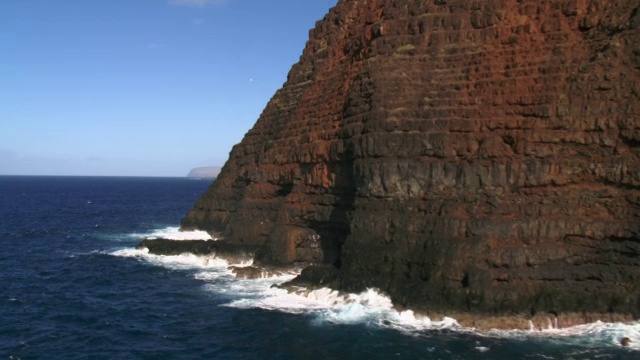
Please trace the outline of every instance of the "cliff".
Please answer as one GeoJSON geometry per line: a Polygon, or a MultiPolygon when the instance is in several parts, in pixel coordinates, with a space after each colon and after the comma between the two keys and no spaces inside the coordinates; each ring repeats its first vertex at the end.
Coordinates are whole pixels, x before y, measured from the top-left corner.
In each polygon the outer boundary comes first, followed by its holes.
{"type": "Polygon", "coordinates": [[[640,317],[640,8],[637,1],[623,0],[473,0],[341,0],[313,29],[299,62],[292,67],[285,85],[276,92],[255,125],[233,149],[218,178],[183,220],[183,229],[199,228],[222,235],[227,243],[258,249],[255,263],[266,265],[316,264],[302,273],[300,283],[321,283],[354,293],[373,286],[388,294],[397,305],[429,312],[462,312],[482,314],[603,313],[640,317]]]}

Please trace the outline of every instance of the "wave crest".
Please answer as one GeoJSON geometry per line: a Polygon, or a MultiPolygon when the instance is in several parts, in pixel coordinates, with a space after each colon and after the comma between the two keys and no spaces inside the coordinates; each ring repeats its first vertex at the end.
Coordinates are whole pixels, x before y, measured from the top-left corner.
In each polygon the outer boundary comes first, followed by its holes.
{"type": "Polygon", "coordinates": [[[178,241],[183,240],[218,240],[217,238],[213,238],[210,234],[205,231],[199,230],[181,231],[179,227],[166,227],[168,228],[158,229],[146,234],[131,234],[132,236],[137,238],[158,239],[158,238],[178,241]]]}
{"type": "MultiPolygon", "coordinates": [[[[350,324],[359,323],[413,333],[425,331],[448,329],[461,332],[470,332],[486,337],[521,339],[541,338],[547,341],[577,344],[589,347],[598,346],[622,346],[619,341],[626,336],[631,340],[629,350],[640,351],[640,322],[630,323],[605,323],[598,321],[594,323],[559,329],[552,324],[544,329],[518,330],[499,330],[481,331],[471,328],[462,327],[455,319],[448,317],[436,320],[416,314],[410,310],[397,310],[389,298],[376,289],[370,289],[358,294],[343,293],[327,288],[323,288],[311,290],[302,288],[286,290],[275,286],[291,280],[298,275],[297,271],[274,272],[274,276],[249,279],[236,277],[231,267],[245,267],[252,266],[252,261],[231,263],[227,260],[213,256],[198,256],[191,254],[171,256],[149,254],[146,248],[138,249],[129,248],[110,252],[114,256],[135,258],[157,265],[174,269],[197,270],[193,276],[205,283],[204,290],[226,295],[229,300],[224,306],[239,308],[256,308],[298,314],[308,314],[313,316],[313,322],[319,324],[325,323],[350,324]]],[[[182,232],[177,227],[158,230],[146,235],[135,235],[139,237],[150,237],[175,238],[183,240],[202,238],[204,232],[182,232]]],[[[478,347],[478,351],[485,352],[488,348],[478,347]]]]}

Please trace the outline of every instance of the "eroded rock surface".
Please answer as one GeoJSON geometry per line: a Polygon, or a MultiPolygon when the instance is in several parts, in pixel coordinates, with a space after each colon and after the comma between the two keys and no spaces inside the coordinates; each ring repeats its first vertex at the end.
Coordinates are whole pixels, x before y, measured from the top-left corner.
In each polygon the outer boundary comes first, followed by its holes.
{"type": "Polygon", "coordinates": [[[395,304],[429,312],[459,311],[479,314],[606,313],[640,315],[640,8],[637,0],[493,0],[477,1],[455,0],[342,0],[315,27],[301,57],[253,127],[233,150],[219,177],[182,222],[185,229],[197,228],[223,234],[224,242],[258,248],[256,264],[271,265],[306,263],[335,266],[336,271],[317,267],[304,280],[321,278],[340,290],[360,291],[373,286],[390,295],[395,304]]]}

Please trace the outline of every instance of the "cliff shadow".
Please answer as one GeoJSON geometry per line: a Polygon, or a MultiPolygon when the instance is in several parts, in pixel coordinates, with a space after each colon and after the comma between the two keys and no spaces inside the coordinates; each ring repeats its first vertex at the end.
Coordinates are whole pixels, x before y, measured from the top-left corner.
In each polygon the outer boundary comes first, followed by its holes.
{"type": "Polygon", "coordinates": [[[334,186],[330,188],[329,192],[334,198],[332,209],[327,220],[319,221],[310,221],[308,227],[319,235],[319,242],[323,255],[322,264],[330,264],[340,269],[341,263],[342,247],[349,236],[351,232],[350,228],[351,216],[354,209],[355,193],[355,185],[353,181],[353,171],[351,162],[336,163],[329,164],[330,173],[334,176],[334,186]]]}

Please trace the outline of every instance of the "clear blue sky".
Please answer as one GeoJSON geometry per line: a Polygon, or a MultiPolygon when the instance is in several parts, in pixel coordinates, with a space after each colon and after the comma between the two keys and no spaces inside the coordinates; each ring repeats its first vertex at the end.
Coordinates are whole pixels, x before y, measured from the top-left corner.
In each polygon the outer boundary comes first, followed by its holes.
{"type": "Polygon", "coordinates": [[[231,149],[253,125],[270,98],[285,81],[290,67],[297,62],[307,40],[309,31],[338,0],[0,0],[0,175],[114,175],[137,176],[185,176],[191,168],[224,164],[231,149]]]}

